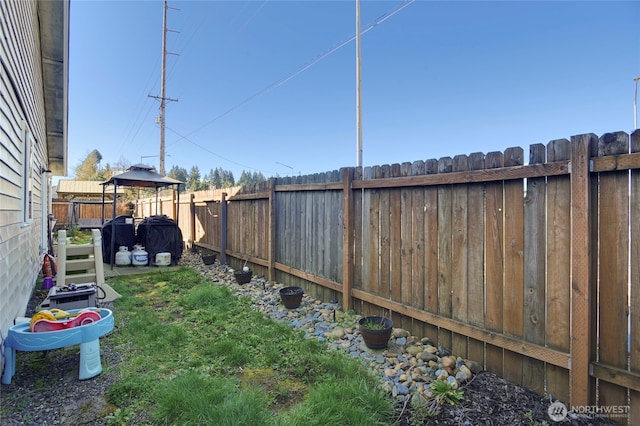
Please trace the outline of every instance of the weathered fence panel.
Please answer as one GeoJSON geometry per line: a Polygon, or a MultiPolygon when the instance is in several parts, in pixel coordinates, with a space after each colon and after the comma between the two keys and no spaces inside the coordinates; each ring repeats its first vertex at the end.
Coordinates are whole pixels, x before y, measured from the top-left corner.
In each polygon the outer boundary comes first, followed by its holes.
{"type": "MultiPolygon", "coordinates": [[[[62,228],[75,227],[90,220],[93,227],[97,226],[99,227],[101,223],[103,206],[101,201],[77,200],[72,201],[66,200],[52,200],[52,213],[56,221],[56,228],[62,228]]],[[[104,203],[104,215],[105,221],[112,218],[113,210],[113,203],[109,201],[104,203]]],[[[117,204],[117,215],[130,213],[129,208],[123,204],[117,204]]]]}
{"type": "MultiPolygon", "coordinates": [[[[503,268],[504,258],[503,239],[504,231],[503,200],[504,196],[502,182],[488,182],[486,186],[485,236],[486,270],[486,308],[485,325],[488,330],[499,333],[503,333],[503,268]]],[[[491,344],[486,344],[486,365],[487,369],[503,376],[503,365],[504,357],[502,348],[491,344]]],[[[486,168],[499,168],[504,166],[503,154],[498,152],[491,152],[486,155],[486,168]]]]}
{"type": "MultiPolygon", "coordinates": [[[[547,206],[546,215],[547,219],[546,238],[547,243],[545,256],[546,266],[546,300],[545,343],[550,347],[566,352],[570,352],[570,282],[571,248],[570,244],[571,196],[571,188],[570,177],[566,176],[550,176],[546,178],[546,200],[547,206]]],[[[569,370],[547,363],[545,368],[546,374],[547,392],[562,401],[569,401],[569,370]]],[[[549,142],[547,149],[547,158],[549,162],[570,160],[570,142],[565,139],[549,142]]]]}
{"type": "MultiPolygon", "coordinates": [[[[627,330],[628,310],[626,306],[628,286],[629,203],[629,170],[601,172],[598,177],[599,183],[598,218],[599,261],[598,274],[599,336],[600,340],[599,361],[613,367],[625,370],[627,366],[627,330]]],[[[602,380],[599,384],[599,403],[604,406],[627,406],[627,391],[624,387],[602,380]]],[[[598,140],[598,157],[627,153],[629,146],[627,134],[607,134],[598,140]]]]}
{"type": "MultiPolygon", "coordinates": [[[[467,241],[468,245],[467,254],[467,297],[469,302],[467,309],[467,322],[471,325],[481,328],[485,327],[485,288],[484,284],[485,268],[484,260],[485,252],[484,236],[485,232],[484,216],[485,208],[485,183],[472,183],[468,185],[467,200],[467,241]]],[[[468,344],[468,358],[475,360],[484,359],[484,342],[470,337],[468,344]]],[[[472,153],[468,159],[469,170],[482,170],[485,166],[485,156],[481,153],[472,153]]]]}
{"type": "Polygon", "coordinates": [[[194,204],[194,244],[230,254],[232,264],[247,261],[282,283],[305,286],[311,294],[323,300],[342,299],[344,309],[355,309],[359,314],[389,315],[396,324],[449,349],[457,355],[480,361],[486,369],[542,394],[549,394],[571,406],[627,407],[629,421],[640,420],[640,262],[636,262],[640,248],[640,133],[635,131],[630,142],[627,134],[583,135],[530,146],[527,166],[522,148],[388,165],[275,180],[252,188],[246,188],[228,200],[202,200],[194,204]],[[227,228],[222,227],[222,208],[228,211],[227,228]],[[228,244],[220,244],[226,234],[228,244]]]}
{"type": "MultiPolygon", "coordinates": [[[[630,253],[630,292],[629,296],[630,302],[630,335],[629,340],[630,362],[630,371],[636,374],[640,374],[640,260],[640,169],[631,170],[630,211],[631,236],[630,253]]],[[[640,419],[640,389],[630,389],[630,420],[640,419]]],[[[640,132],[637,131],[632,134],[631,141],[631,153],[640,153],[640,132]]]]}

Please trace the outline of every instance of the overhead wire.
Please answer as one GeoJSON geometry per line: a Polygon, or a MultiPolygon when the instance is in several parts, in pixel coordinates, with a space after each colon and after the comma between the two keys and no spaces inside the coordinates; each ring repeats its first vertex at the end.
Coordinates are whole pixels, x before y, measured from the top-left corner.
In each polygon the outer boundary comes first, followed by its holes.
{"type": "MultiPolygon", "coordinates": [[[[263,172],[268,172],[263,170],[259,170],[254,168],[227,158],[215,153],[196,143],[165,124],[165,129],[180,137],[180,139],[168,143],[167,146],[172,146],[182,140],[185,140],[205,151],[221,159],[229,162],[241,167],[245,167],[251,170],[263,172]]],[[[255,12],[240,24],[240,28],[235,32],[235,36],[243,32],[262,10],[269,0],[263,0],[259,7],[255,11],[255,12]]],[[[180,55],[191,42],[203,25],[208,13],[203,13],[200,23],[193,32],[187,42],[180,51],[180,55]]],[[[176,63],[174,63],[175,68],[176,63]]]]}
{"type": "Polygon", "coordinates": [[[165,125],[165,129],[175,134],[181,138],[178,140],[184,140],[190,143],[206,152],[211,154],[216,157],[241,167],[246,168],[250,170],[257,171],[264,173],[271,173],[276,174],[272,171],[262,170],[240,163],[236,161],[223,156],[193,141],[186,136],[182,135],[177,131],[165,125]]]}
{"type": "MultiPolygon", "coordinates": [[[[286,76],[265,87],[202,125],[190,133],[189,136],[192,136],[204,128],[253,101],[259,97],[268,93],[286,83],[318,63],[338,50],[356,39],[356,33],[348,38],[338,43],[333,47],[322,53],[286,76]]],[[[395,15],[414,2],[416,0],[407,0],[379,17],[364,27],[361,31],[362,36],[383,22],[395,15]]]]}
{"type": "MultiPolygon", "coordinates": [[[[189,138],[208,126],[266,94],[283,85],[343,47],[356,39],[357,34],[354,34],[345,39],[287,75],[272,83],[208,121],[185,136],[172,129],[171,131],[181,137],[172,143],[176,143],[185,140],[207,152],[212,154],[217,157],[243,167],[248,167],[252,170],[262,171],[261,170],[249,167],[224,157],[207,149],[189,138]]],[[[416,1],[414,0],[405,0],[400,4],[377,18],[368,24],[361,30],[360,34],[363,35],[390,18],[403,10],[416,1]]],[[[249,19],[253,19],[254,15],[249,19]]]]}

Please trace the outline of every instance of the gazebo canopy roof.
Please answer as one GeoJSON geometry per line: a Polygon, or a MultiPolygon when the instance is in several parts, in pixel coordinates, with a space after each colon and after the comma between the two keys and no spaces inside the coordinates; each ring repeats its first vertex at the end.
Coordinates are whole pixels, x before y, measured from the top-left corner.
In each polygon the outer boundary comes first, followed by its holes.
{"type": "MultiPolygon", "coordinates": [[[[56,193],[59,198],[70,200],[99,200],[102,194],[103,189],[101,181],[85,181],[66,179],[60,179],[55,190],[56,193]]],[[[117,191],[117,195],[121,197],[125,193],[124,189],[120,188],[117,191]]],[[[113,194],[106,194],[109,199],[113,198],[113,194]]]]}
{"type": "Polygon", "coordinates": [[[129,187],[160,188],[183,184],[184,182],[171,178],[156,173],[152,167],[141,164],[132,165],[126,172],[114,176],[110,179],[102,183],[102,185],[129,186],[129,187]]]}

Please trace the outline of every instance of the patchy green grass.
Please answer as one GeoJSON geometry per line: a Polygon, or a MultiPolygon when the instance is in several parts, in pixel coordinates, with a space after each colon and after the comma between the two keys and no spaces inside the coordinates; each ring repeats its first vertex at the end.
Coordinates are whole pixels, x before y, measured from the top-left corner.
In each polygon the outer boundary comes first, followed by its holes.
{"type": "Polygon", "coordinates": [[[282,425],[324,425],[328,424],[383,425],[392,423],[393,403],[379,388],[377,378],[372,377],[361,363],[340,352],[329,351],[317,341],[305,339],[302,333],[253,311],[248,300],[234,296],[228,288],[214,285],[189,268],[182,268],[176,271],[161,271],[143,275],[117,277],[108,281],[123,297],[116,300],[115,315],[117,331],[109,337],[110,344],[121,350],[124,360],[115,368],[120,380],[108,391],[108,397],[119,409],[110,424],[126,424],[144,414],[142,420],[154,424],[282,425]]]}

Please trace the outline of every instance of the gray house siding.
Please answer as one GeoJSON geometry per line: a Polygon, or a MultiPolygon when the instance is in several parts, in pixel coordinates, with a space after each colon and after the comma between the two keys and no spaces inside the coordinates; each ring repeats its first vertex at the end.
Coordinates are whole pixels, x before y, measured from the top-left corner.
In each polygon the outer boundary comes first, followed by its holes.
{"type": "MultiPolygon", "coordinates": [[[[6,336],[16,317],[23,316],[41,268],[43,257],[47,250],[47,219],[51,208],[50,191],[51,181],[50,164],[51,140],[48,108],[52,99],[47,100],[49,81],[45,74],[48,67],[43,58],[42,42],[54,42],[61,37],[50,37],[42,32],[43,23],[51,22],[51,13],[62,14],[63,21],[68,23],[68,2],[58,2],[56,7],[43,6],[44,2],[16,0],[0,1],[0,329],[2,336],[6,336]]],[[[66,108],[66,82],[62,96],[66,108]]],[[[66,139],[64,145],[58,152],[66,151],[66,139]]],[[[66,110],[63,115],[66,129],[66,110]]],[[[47,31],[51,31],[51,26],[45,27],[47,31]]],[[[68,43],[66,35],[63,40],[68,43]]]]}

